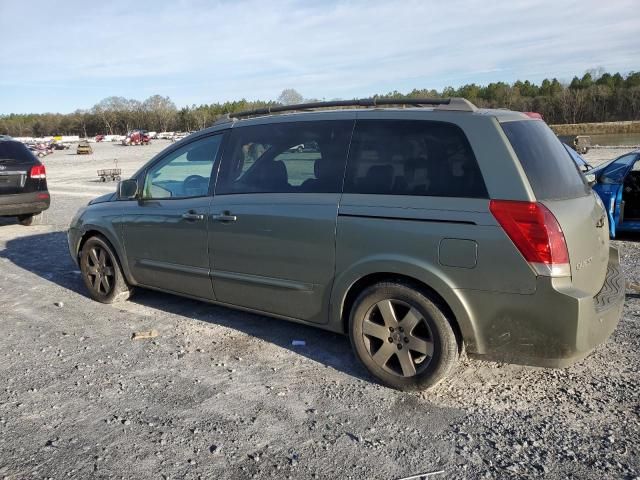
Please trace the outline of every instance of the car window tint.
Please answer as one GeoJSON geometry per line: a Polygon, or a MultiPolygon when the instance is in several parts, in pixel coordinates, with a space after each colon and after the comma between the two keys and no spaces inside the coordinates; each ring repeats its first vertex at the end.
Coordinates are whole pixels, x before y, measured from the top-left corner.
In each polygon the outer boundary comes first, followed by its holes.
{"type": "Polygon", "coordinates": [[[146,174],[143,192],[143,197],[147,199],[157,199],[180,198],[206,196],[208,193],[212,167],[222,140],[222,135],[216,135],[192,142],[172,152],[151,167],[146,174]]]}
{"type": "Polygon", "coordinates": [[[312,182],[317,179],[315,173],[315,168],[316,162],[322,162],[323,159],[322,154],[316,141],[311,141],[304,144],[294,145],[284,152],[280,153],[275,157],[275,161],[282,161],[285,165],[288,175],[288,181],[291,186],[299,187],[308,180],[312,182]]]}
{"type": "Polygon", "coordinates": [[[631,163],[635,157],[635,155],[626,155],[612,161],[609,165],[605,167],[599,180],[602,183],[608,184],[621,183],[631,163]]]}
{"type": "Polygon", "coordinates": [[[476,159],[465,135],[457,126],[441,122],[400,120],[363,120],[357,122],[350,152],[344,189],[345,193],[396,195],[440,196],[455,197],[486,198],[487,192],[476,159]]]}
{"type": "Polygon", "coordinates": [[[222,162],[216,188],[216,194],[253,193],[333,193],[340,192],[343,179],[349,141],[353,125],[353,121],[310,121],[312,122],[278,123],[234,128],[222,162]]]}
{"type": "Polygon", "coordinates": [[[0,141],[0,161],[6,164],[10,163],[29,164],[33,164],[37,163],[37,159],[35,157],[24,144],[16,141],[0,141]]]}
{"type": "Polygon", "coordinates": [[[502,127],[527,176],[532,189],[538,200],[547,200],[573,198],[587,195],[590,191],[588,184],[580,172],[576,164],[567,157],[567,152],[558,138],[544,122],[539,120],[523,120],[501,123],[502,127]]]}
{"type": "Polygon", "coordinates": [[[238,170],[236,179],[243,175],[265,152],[271,148],[270,144],[266,143],[248,142],[250,143],[243,144],[241,148],[242,150],[241,154],[243,160],[242,164],[242,168],[238,170]]]}
{"type": "Polygon", "coordinates": [[[635,158],[635,154],[629,154],[616,159],[607,166],[604,169],[598,181],[604,184],[613,184],[622,183],[631,163],[635,158]]]}

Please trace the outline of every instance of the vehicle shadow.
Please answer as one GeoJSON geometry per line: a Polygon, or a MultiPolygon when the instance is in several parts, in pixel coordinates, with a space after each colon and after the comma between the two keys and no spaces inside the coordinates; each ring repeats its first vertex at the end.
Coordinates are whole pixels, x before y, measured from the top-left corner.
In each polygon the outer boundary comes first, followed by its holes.
{"type": "MultiPolygon", "coordinates": [[[[6,241],[5,249],[0,251],[0,258],[7,259],[16,265],[47,280],[65,288],[84,295],[82,281],[78,270],[69,255],[67,246],[66,233],[60,231],[24,236],[20,236],[6,241]]],[[[15,219],[0,219],[0,226],[7,220],[17,224],[15,219]]]]}
{"type": "MultiPolygon", "coordinates": [[[[304,325],[214,305],[207,303],[144,289],[138,289],[129,301],[145,306],[197,321],[219,325],[236,330],[287,349],[326,366],[343,372],[357,378],[373,381],[373,379],[359,363],[352,353],[348,337],[304,325]],[[293,340],[304,340],[305,346],[292,346],[293,340]]],[[[66,232],[50,232],[11,239],[7,241],[4,250],[0,250],[0,257],[8,259],[17,266],[37,275],[46,280],[86,297],[87,293],[77,267],[69,256],[66,232]],[[32,253],[39,252],[38,256],[32,253]]],[[[113,307],[105,305],[107,309],[113,307]]]]}
{"type": "Polygon", "coordinates": [[[17,217],[0,217],[0,226],[9,225],[13,225],[18,224],[18,222],[17,217]]]}

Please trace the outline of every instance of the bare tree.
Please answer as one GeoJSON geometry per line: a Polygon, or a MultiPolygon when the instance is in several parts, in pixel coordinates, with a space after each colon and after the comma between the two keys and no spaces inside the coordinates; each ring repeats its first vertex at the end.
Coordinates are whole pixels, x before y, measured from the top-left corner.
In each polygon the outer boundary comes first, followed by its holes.
{"type": "Polygon", "coordinates": [[[276,102],[283,105],[290,105],[299,104],[303,102],[303,96],[298,92],[294,89],[290,88],[288,89],[284,89],[279,96],[276,102]]]}
{"type": "Polygon", "coordinates": [[[143,104],[143,109],[147,118],[147,124],[152,126],[160,131],[167,131],[170,125],[175,121],[177,114],[177,109],[175,105],[168,96],[164,97],[160,95],[153,95],[145,100],[143,104]]]}

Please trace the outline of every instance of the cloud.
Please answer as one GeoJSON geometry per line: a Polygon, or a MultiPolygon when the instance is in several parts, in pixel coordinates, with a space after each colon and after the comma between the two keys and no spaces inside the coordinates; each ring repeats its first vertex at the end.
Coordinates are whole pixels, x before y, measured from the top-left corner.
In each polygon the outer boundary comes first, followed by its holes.
{"type": "Polygon", "coordinates": [[[640,47],[636,33],[640,14],[633,0],[606,2],[594,0],[560,2],[551,0],[498,2],[452,0],[444,2],[372,0],[330,1],[279,0],[144,2],[114,1],[93,5],[73,0],[52,8],[48,2],[0,3],[0,110],[10,103],[1,90],[9,91],[14,105],[17,91],[28,97],[38,86],[61,93],[51,105],[65,103],[67,110],[82,106],[78,101],[95,101],[112,94],[137,97],[154,93],[169,94],[178,104],[208,102],[239,98],[275,98],[283,88],[294,87],[307,97],[326,98],[362,96],[394,89],[436,88],[476,81],[528,79],[538,80],[546,76],[566,78],[597,66],[624,71],[639,69],[640,47]],[[75,98],[69,86],[76,86],[79,93],[75,98]]]}

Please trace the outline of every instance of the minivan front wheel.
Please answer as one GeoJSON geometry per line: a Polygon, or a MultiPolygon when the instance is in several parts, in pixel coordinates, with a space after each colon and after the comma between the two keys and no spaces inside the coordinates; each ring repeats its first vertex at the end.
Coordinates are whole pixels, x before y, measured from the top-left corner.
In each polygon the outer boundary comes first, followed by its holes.
{"type": "Polygon", "coordinates": [[[125,279],[113,249],[104,239],[98,236],[93,236],[84,243],[80,256],[80,267],[83,280],[93,299],[102,303],[112,303],[125,300],[129,298],[131,290],[125,279]]]}
{"type": "Polygon", "coordinates": [[[456,337],[451,325],[440,307],[421,292],[402,282],[382,282],[369,287],[358,296],[352,308],[349,322],[351,343],[359,359],[370,372],[383,383],[391,387],[402,390],[421,390],[434,386],[450,372],[457,362],[459,349],[456,337]]]}

